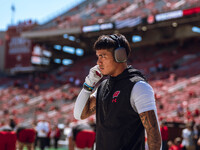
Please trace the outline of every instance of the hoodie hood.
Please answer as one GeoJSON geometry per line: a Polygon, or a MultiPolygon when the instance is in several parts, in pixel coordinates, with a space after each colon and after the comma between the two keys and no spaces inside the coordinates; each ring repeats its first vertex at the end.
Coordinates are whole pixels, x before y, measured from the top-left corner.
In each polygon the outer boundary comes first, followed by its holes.
{"type": "Polygon", "coordinates": [[[111,75],[109,79],[112,83],[113,82],[126,78],[131,78],[137,75],[138,77],[138,74],[141,78],[145,79],[146,82],[146,78],[145,77],[139,70],[135,69],[134,69],[131,65],[127,67],[122,73],[115,77],[111,77],[111,75]]]}

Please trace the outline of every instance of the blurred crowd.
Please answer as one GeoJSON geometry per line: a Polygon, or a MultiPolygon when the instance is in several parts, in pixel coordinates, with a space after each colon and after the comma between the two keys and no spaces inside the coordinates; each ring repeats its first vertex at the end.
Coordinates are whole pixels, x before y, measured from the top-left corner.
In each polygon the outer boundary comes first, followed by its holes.
{"type": "Polygon", "coordinates": [[[0,135],[1,139],[0,146],[2,150],[14,150],[18,149],[19,150],[23,150],[26,146],[27,150],[33,150],[37,147],[41,148],[40,149],[40,150],[44,150],[46,146],[47,147],[54,147],[56,150],[58,147],[58,141],[61,137],[62,129],[58,128],[58,124],[53,125],[49,124],[49,123],[45,118],[35,123],[19,124],[18,125],[12,116],[10,116],[10,118],[4,122],[4,124],[0,129],[0,135]]]}
{"type": "MultiPolygon", "coordinates": [[[[51,29],[60,28],[68,29],[76,27],[92,25],[97,24],[101,24],[109,22],[112,22],[116,20],[120,21],[132,18],[140,17],[144,18],[149,16],[176,10],[181,10],[194,7],[198,7],[200,3],[199,4],[199,0],[187,0],[183,1],[175,0],[124,0],[98,0],[94,1],[92,0],[89,0],[85,1],[80,5],[70,10],[61,16],[56,17],[50,24],[50,25],[45,28],[51,29]]],[[[40,30],[44,28],[41,26],[40,30]]]]}
{"type": "MultiPolygon", "coordinates": [[[[44,118],[34,123],[21,124],[17,124],[13,117],[11,115],[8,120],[5,121],[3,126],[1,126],[0,131],[0,146],[2,150],[6,150],[7,147],[10,150],[23,150],[25,147],[28,150],[32,150],[36,149],[45,150],[45,148],[52,148],[57,149],[62,146],[58,144],[64,134],[64,140],[66,145],[69,150],[76,150],[76,148],[88,148],[88,150],[95,150],[95,137],[96,125],[94,115],[86,120],[80,121],[75,120],[67,124],[66,124],[64,128],[60,128],[57,124],[51,124],[44,118]],[[67,129],[67,132],[64,130],[67,129]]],[[[186,123],[182,124],[182,126],[179,134],[176,134],[173,138],[172,134],[171,127],[165,120],[160,120],[160,129],[162,140],[162,150],[200,150],[200,125],[193,121],[190,121],[186,123]]],[[[148,148],[145,149],[148,150],[148,148]]]]}
{"type": "Polygon", "coordinates": [[[179,136],[177,136],[172,139],[170,136],[169,128],[164,120],[160,122],[160,128],[162,139],[162,150],[200,150],[200,124],[196,124],[195,122],[189,122],[185,124],[184,125],[179,136]]]}
{"type": "Polygon", "coordinates": [[[67,124],[62,127],[59,127],[59,124],[53,123],[55,124],[50,124],[50,122],[45,118],[42,119],[36,122],[28,123],[24,124],[17,124],[13,117],[11,116],[6,120],[5,118],[4,126],[3,124],[0,128],[0,146],[1,150],[22,150],[26,149],[29,150],[33,150],[37,149],[44,150],[47,148],[52,148],[57,149],[62,146],[60,145],[59,144],[59,140],[64,140],[66,147],[64,148],[69,148],[69,150],[73,150],[77,147],[81,148],[90,147],[91,149],[92,150],[95,142],[95,121],[94,117],[90,117],[90,118],[82,122],[74,121],[67,124]],[[69,129],[66,133],[65,129],[69,129]]]}

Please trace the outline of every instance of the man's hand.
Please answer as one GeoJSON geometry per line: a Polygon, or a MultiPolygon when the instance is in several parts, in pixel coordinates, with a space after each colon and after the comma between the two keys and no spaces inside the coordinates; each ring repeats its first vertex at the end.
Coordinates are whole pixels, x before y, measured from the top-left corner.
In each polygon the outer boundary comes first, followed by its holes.
{"type": "Polygon", "coordinates": [[[91,95],[93,89],[96,84],[103,76],[100,71],[98,65],[96,65],[90,69],[89,74],[85,79],[85,83],[83,84],[83,88],[79,94],[76,100],[74,108],[74,115],[75,119],[79,120],[84,119],[96,113],[96,98],[93,96],[92,95],[90,99],[90,95],[91,95]]]}
{"type": "Polygon", "coordinates": [[[85,83],[84,84],[89,87],[92,88],[96,85],[96,84],[103,76],[99,69],[99,66],[97,65],[93,67],[90,69],[88,76],[85,78],[85,83]]]}

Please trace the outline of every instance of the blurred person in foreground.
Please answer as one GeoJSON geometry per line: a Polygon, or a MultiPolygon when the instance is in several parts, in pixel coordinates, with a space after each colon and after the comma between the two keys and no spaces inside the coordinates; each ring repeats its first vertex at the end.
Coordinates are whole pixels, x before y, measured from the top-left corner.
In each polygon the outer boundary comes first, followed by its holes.
{"type": "Polygon", "coordinates": [[[168,150],[184,150],[184,148],[182,144],[181,143],[181,138],[180,137],[176,137],[174,140],[174,144],[170,139],[167,143],[168,147],[168,150]]]}
{"type": "Polygon", "coordinates": [[[6,121],[3,124],[3,126],[0,126],[0,150],[16,150],[16,144],[17,138],[16,133],[10,125],[10,119],[8,122],[5,118],[6,121]]]}
{"type": "Polygon", "coordinates": [[[193,124],[192,122],[188,122],[186,125],[186,129],[185,127],[182,131],[182,135],[183,141],[182,139],[182,144],[184,148],[184,150],[195,150],[194,135],[193,124]]]}
{"type": "Polygon", "coordinates": [[[168,132],[168,128],[165,121],[163,119],[160,124],[161,137],[162,141],[162,150],[167,150],[168,149],[167,146],[168,139],[169,135],[168,132]]]}
{"type": "Polygon", "coordinates": [[[69,135],[69,150],[92,150],[93,146],[94,146],[95,138],[95,132],[92,126],[88,123],[78,123],[74,125],[73,124],[71,131],[69,135]]]}
{"type": "Polygon", "coordinates": [[[160,128],[157,117],[157,112],[154,95],[154,92],[152,88],[147,82],[145,78],[139,70],[127,65],[127,60],[131,51],[130,46],[126,38],[120,34],[114,34],[112,35],[101,35],[94,44],[94,48],[96,52],[97,59],[97,65],[91,68],[88,75],[85,79],[85,84],[84,82],[83,87],[76,100],[74,110],[74,117],[79,120],[84,119],[96,113],[96,150],[145,150],[145,131],[146,129],[148,146],[149,150],[161,150],[161,141],[160,128]],[[97,90],[93,90],[97,84],[102,78],[104,75],[108,77],[98,86],[97,90]]]}
{"type": "Polygon", "coordinates": [[[23,150],[26,146],[27,150],[34,150],[34,144],[36,136],[36,131],[33,127],[33,126],[29,124],[30,125],[22,125],[18,127],[16,132],[17,134],[18,149],[21,150],[23,150]]]}
{"type": "Polygon", "coordinates": [[[53,141],[54,145],[54,148],[57,149],[58,147],[58,142],[61,136],[61,131],[58,127],[58,125],[54,125],[52,130],[50,134],[50,137],[53,139],[54,143],[53,141]]]}
{"type": "Polygon", "coordinates": [[[174,145],[175,149],[176,150],[183,150],[183,145],[181,143],[182,141],[180,137],[176,137],[174,140],[175,147],[174,145]]]}
{"type": "Polygon", "coordinates": [[[38,140],[39,142],[39,146],[41,150],[44,150],[46,146],[47,148],[48,144],[48,135],[50,128],[49,129],[49,124],[44,117],[43,119],[42,119],[38,122],[36,127],[38,140]]]}

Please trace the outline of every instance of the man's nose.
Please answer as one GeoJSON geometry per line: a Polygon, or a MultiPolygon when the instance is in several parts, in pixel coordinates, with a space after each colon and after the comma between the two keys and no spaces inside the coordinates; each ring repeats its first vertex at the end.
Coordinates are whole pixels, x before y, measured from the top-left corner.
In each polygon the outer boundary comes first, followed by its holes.
{"type": "Polygon", "coordinates": [[[99,58],[97,61],[97,65],[101,65],[102,63],[102,62],[99,58]]]}

